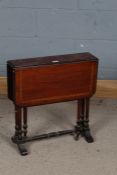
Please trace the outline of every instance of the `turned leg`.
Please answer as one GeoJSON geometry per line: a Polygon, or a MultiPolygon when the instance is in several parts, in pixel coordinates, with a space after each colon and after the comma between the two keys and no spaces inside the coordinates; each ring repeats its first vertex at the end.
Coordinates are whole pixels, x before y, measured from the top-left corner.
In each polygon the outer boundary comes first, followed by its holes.
{"type": "Polygon", "coordinates": [[[24,137],[28,136],[27,135],[27,107],[23,107],[23,125],[24,133],[24,137]]]}
{"type": "Polygon", "coordinates": [[[77,119],[75,128],[74,139],[77,140],[78,140],[81,132],[82,124],[81,109],[82,111],[82,102],[83,101],[79,100],[77,102],[77,119]]]}
{"type": "Polygon", "coordinates": [[[86,141],[90,143],[94,141],[94,140],[91,134],[89,124],[89,110],[90,102],[89,98],[86,98],[85,101],[85,111],[84,115],[85,113],[84,118],[85,116],[84,120],[83,124],[84,122],[83,126],[84,124],[83,129],[84,131],[83,132],[84,138],[85,136],[86,141]]]}
{"type": "Polygon", "coordinates": [[[82,99],[78,100],[78,106],[77,121],[77,125],[75,127],[75,140],[78,140],[80,134],[81,135],[85,138],[86,141],[90,143],[93,142],[93,136],[92,138],[89,126],[89,98],[85,98],[87,99],[82,99]]]}
{"type": "MultiPolygon", "coordinates": [[[[24,148],[24,144],[20,143],[21,142],[23,137],[22,134],[23,134],[22,127],[22,108],[16,105],[15,106],[15,134],[13,138],[12,136],[12,141],[17,144],[19,150],[21,155],[27,155],[28,153],[25,147],[24,148]]],[[[25,133],[26,135],[26,132],[25,133]]]]}
{"type": "Polygon", "coordinates": [[[21,111],[21,107],[18,107],[16,104],[15,107],[15,132],[14,139],[20,139],[18,140],[22,139],[22,120],[21,111]]]}
{"type": "Polygon", "coordinates": [[[85,99],[81,99],[81,107],[80,116],[81,120],[80,118],[81,122],[81,132],[83,132],[83,128],[85,117],[85,111],[86,113],[85,106],[85,99]]]}

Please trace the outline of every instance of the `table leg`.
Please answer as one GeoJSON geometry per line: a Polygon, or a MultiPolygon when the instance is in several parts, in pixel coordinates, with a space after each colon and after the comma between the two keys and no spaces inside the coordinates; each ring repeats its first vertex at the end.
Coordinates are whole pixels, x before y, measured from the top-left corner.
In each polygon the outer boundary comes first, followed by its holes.
{"type": "Polygon", "coordinates": [[[54,132],[46,134],[44,134],[28,138],[27,135],[27,107],[20,107],[16,105],[15,106],[15,134],[13,138],[12,139],[13,142],[17,144],[19,151],[21,155],[27,155],[28,153],[27,149],[25,147],[25,143],[30,141],[46,139],[46,138],[50,138],[59,136],[69,134],[74,134],[75,141],[76,140],[78,140],[79,136],[80,135],[84,137],[86,141],[90,143],[93,142],[93,138],[91,135],[89,124],[89,98],[84,98],[86,99],[79,99],[77,103],[77,123],[75,127],[75,130],[69,130],[54,132]]]}
{"type": "Polygon", "coordinates": [[[23,107],[23,125],[24,133],[24,137],[28,136],[27,135],[27,107],[23,107]]]}
{"type": "Polygon", "coordinates": [[[87,98],[85,100],[85,111],[84,116],[84,120],[83,124],[84,122],[83,126],[84,124],[83,129],[83,135],[86,140],[86,141],[90,143],[94,141],[93,137],[92,137],[89,125],[89,108],[90,104],[89,106],[90,102],[90,100],[91,99],[87,98]]]}
{"type": "Polygon", "coordinates": [[[75,140],[78,140],[81,132],[82,124],[81,112],[82,108],[82,102],[83,101],[79,100],[77,102],[77,119],[75,128],[74,137],[75,140]]]}
{"type": "Polygon", "coordinates": [[[13,138],[12,136],[12,141],[17,144],[19,150],[21,155],[27,155],[28,153],[25,147],[23,146],[25,145],[19,142],[23,139],[22,133],[23,135],[22,126],[22,108],[16,105],[15,106],[15,134],[13,138]]]}
{"type": "Polygon", "coordinates": [[[22,139],[22,114],[21,107],[19,107],[15,105],[15,134],[14,138],[18,139],[22,139]]]}
{"type": "Polygon", "coordinates": [[[78,140],[80,134],[81,135],[85,138],[86,141],[90,143],[93,142],[93,136],[92,138],[89,126],[89,98],[84,98],[86,99],[82,99],[78,100],[78,106],[76,107],[78,107],[77,111],[78,109],[77,118],[77,125],[75,127],[75,140],[78,140]]]}

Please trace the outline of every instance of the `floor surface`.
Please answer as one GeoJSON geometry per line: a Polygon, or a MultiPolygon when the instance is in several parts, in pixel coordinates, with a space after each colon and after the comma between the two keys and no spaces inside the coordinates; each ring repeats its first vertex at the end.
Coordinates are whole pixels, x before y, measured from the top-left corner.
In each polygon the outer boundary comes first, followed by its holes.
{"type": "MultiPolygon", "coordinates": [[[[84,139],[80,138],[78,141],[74,141],[73,137],[68,135],[57,138],[53,138],[48,140],[38,141],[33,142],[26,144],[29,151],[29,155],[25,156],[21,156],[18,151],[16,145],[11,142],[11,136],[14,135],[14,107],[11,101],[5,98],[0,100],[0,175],[116,175],[117,173],[117,99],[108,99],[94,98],[91,100],[90,115],[90,126],[92,134],[94,138],[94,143],[86,143],[84,139]]],[[[76,101],[73,102],[61,103],[51,105],[39,106],[29,108],[28,112],[29,116],[28,118],[29,124],[29,135],[33,135],[38,134],[59,130],[70,129],[74,126],[76,119],[76,101]]]]}

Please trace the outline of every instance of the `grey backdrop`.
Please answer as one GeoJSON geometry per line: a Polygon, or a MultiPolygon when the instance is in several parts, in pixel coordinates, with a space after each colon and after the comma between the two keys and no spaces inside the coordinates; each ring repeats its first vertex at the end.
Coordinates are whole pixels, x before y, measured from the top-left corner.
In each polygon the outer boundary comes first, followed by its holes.
{"type": "Polygon", "coordinates": [[[51,55],[72,53],[79,52],[90,52],[100,58],[99,72],[98,77],[100,79],[117,79],[117,0],[0,0],[0,76],[6,76],[6,61],[9,59],[42,56],[51,55]]]}

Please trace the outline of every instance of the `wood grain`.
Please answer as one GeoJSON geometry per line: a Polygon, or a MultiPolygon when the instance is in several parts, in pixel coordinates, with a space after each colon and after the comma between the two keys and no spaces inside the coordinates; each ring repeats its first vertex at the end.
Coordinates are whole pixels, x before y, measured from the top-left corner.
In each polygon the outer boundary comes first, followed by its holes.
{"type": "MultiPolygon", "coordinates": [[[[98,97],[117,98],[117,80],[98,80],[97,83],[97,88],[95,96],[98,97]]],[[[0,94],[3,95],[7,95],[7,82],[6,77],[0,77],[0,94]]]]}
{"type": "Polygon", "coordinates": [[[104,97],[117,98],[117,80],[98,80],[97,85],[96,95],[94,96],[99,97],[104,97]]]}
{"type": "Polygon", "coordinates": [[[6,77],[0,77],[0,95],[7,95],[7,81],[6,77]]]}
{"type": "Polygon", "coordinates": [[[77,64],[73,63],[69,64],[64,64],[56,65],[41,67],[25,68],[19,69],[15,72],[16,84],[15,98],[10,97],[10,99],[15,101],[17,105],[26,105],[30,106],[34,105],[51,103],[58,102],[73,100],[84,97],[84,96],[88,97],[93,95],[95,92],[96,78],[97,62],[93,61],[91,62],[81,62],[77,64]]]}
{"type": "Polygon", "coordinates": [[[98,66],[98,60],[95,56],[90,53],[74,53],[76,54],[58,55],[54,56],[33,58],[9,60],[7,63],[8,86],[8,98],[13,101],[16,105],[21,106],[32,106],[44,104],[49,104],[58,102],[75,100],[83,98],[89,98],[95,93],[96,89],[97,74],[98,66]]]}

